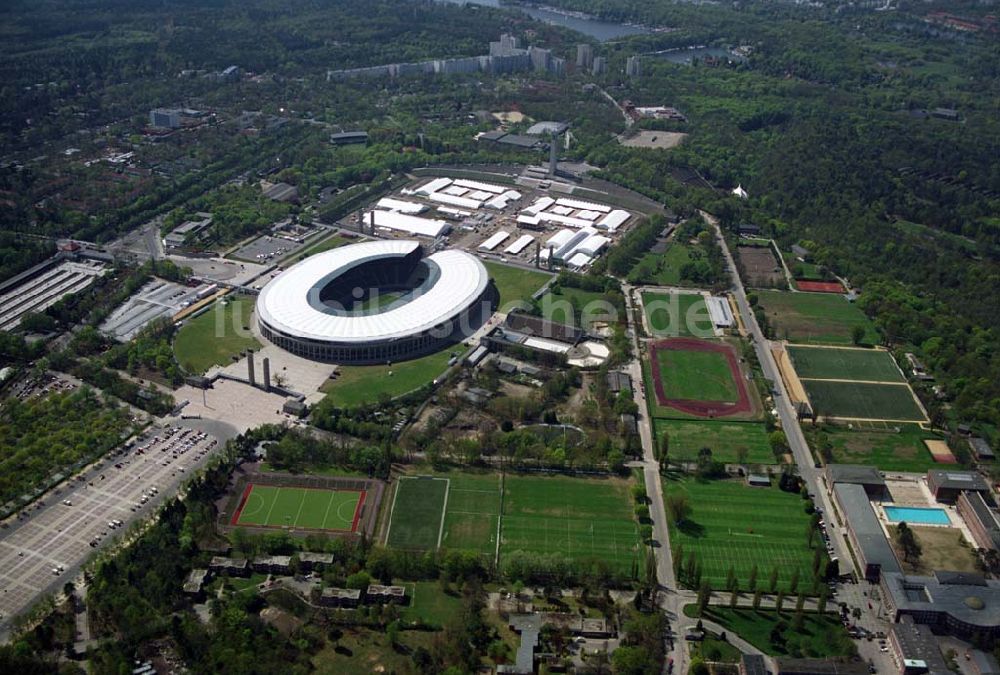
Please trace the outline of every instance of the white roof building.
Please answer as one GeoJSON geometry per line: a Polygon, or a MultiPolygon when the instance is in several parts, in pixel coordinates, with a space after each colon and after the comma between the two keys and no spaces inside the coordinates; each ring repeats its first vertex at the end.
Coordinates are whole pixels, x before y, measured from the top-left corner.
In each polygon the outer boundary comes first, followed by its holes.
{"type": "Polygon", "coordinates": [[[377,203],[377,207],[384,210],[395,211],[413,215],[421,213],[427,210],[427,206],[419,203],[389,198],[381,198],[377,203]]]}
{"type": "Polygon", "coordinates": [[[478,248],[487,251],[491,251],[507,239],[511,235],[507,232],[502,230],[497,232],[486,240],[481,243],[478,248]]]}
{"type": "Polygon", "coordinates": [[[525,234],[518,238],[518,239],[505,249],[505,253],[516,255],[523,251],[535,238],[531,235],[525,234]]]}
{"type": "Polygon", "coordinates": [[[453,184],[463,187],[495,194],[501,194],[507,191],[507,187],[470,180],[462,179],[456,179],[453,184]]]}
{"type": "Polygon", "coordinates": [[[419,188],[415,192],[419,194],[429,195],[439,191],[452,184],[452,180],[449,178],[438,178],[430,181],[419,188]]]}
{"type": "Polygon", "coordinates": [[[364,214],[364,221],[366,225],[371,223],[374,218],[374,225],[379,228],[434,238],[446,233],[451,227],[447,222],[440,220],[423,218],[393,211],[375,210],[364,214]]]}
{"type": "Polygon", "coordinates": [[[610,232],[614,232],[630,218],[630,213],[626,211],[616,209],[609,213],[596,224],[597,227],[606,229],[610,232]]]}
{"type": "Polygon", "coordinates": [[[462,208],[477,210],[481,207],[483,201],[467,197],[461,197],[448,194],[441,192],[435,192],[427,195],[427,198],[432,201],[462,208]]]}
{"type": "Polygon", "coordinates": [[[575,209],[584,209],[597,211],[603,213],[607,213],[611,211],[611,207],[603,204],[578,200],[566,198],[560,198],[556,200],[557,204],[575,209]]]}

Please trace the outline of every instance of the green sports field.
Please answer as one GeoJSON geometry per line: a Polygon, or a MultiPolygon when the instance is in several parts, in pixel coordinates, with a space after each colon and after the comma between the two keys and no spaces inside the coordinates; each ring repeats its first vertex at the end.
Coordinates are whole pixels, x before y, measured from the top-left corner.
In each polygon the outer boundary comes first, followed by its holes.
{"type": "Polygon", "coordinates": [[[734,402],[738,400],[738,391],[725,355],[718,352],[702,352],[667,349],[656,350],[657,363],[664,386],[664,393],[668,399],[734,402]]]}
{"type": "Polygon", "coordinates": [[[657,418],[653,420],[654,432],[659,443],[665,432],[668,436],[669,448],[668,453],[671,461],[696,461],[699,450],[704,447],[710,448],[714,460],[733,464],[738,461],[737,449],[744,446],[747,450],[746,462],[752,464],[772,464],[776,461],[772,452],[767,433],[763,425],[758,422],[733,422],[712,420],[696,421],[657,418]]]}
{"type": "Polygon", "coordinates": [[[864,344],[877,344],[879,337],[872,323],[857,306],[849,302],[842,295],[834,294],[761,290],[755,292],[776,337],[794,342],[819,344],[852,345],[852,328],[858,324],[865,328],[864,344]]]}
{"type": "Polygon", "coordinates": [[[234,518],[234,524],[240,526],[275,527],[296,529],[354,531],[355,519],[363,493],[356,491],[291,487],[281,487],[253,484],[248,487],[241,507],[234,518]]]}
{"type": "Polygon", "coordinates": [[[617,311],[614,306],[606,301],[602,292],[591,291],[570,287],[560,287],[557,293],[547,292],[539,299],[539,303],[543,317],[553,322],[576,326],[582,322],[587,327],[597,321],[607,321],[615,323],[618,319],[617,311]]]}
{"type": "Polygon", "coordinates": [[[925,439],[942,440],[940,436],[924,430],[914,424],[901,424],[879,430],[860,429],[852,430],[835,427],[824,427],[823,430],[832,447],[833,462],[838,463],[873,465],[884,471],[902,471],[923,473],[937,465],[924,443],[925,439]]]}
{"type": "Polygon", "coordinates": [[[505,311],[522,301],[526,301],[551,278],[551,274],[512,266],[490,261],[483,262],[500,295],[499,307],[505,311]]]}
{"type": "MultiPolygon", "coordinates": [[[[732,566],[741,588],[746,589],[753,565],[758,567],[758,586],[767,589],[772,567],[778,570],[778,588],[788,589],[793,570],[799,570],[801,591],[811,586],[814,551],[807,546],[806,532],[810,517],[804,512],[804,502],[798,494],[787,493],[777,489],[777,479],[771,488],[752,488],[737,480],[705,481],[684,478],[664,481],[665,493],[683,492],[687,494],[692,508],[690,516],[680,524],[670,523],[671,548],[675,555],[681,547],[685,561],[692,551],[703,569],[703,579],[707,579],[714,589],[724,589],[728,571],[732,566]]],[[[814,545],[820,546],[821,538],[817,534],[814,545]]]]}
{"type": "Polygon", "coordinates": [[[388,545],[400,548],[426,550],[437,548],[439,533],[441,548],[469,550],[492,556],[496,550],[497,522],[500,509],[500,483],[498,474],[478,474],[453,472],[445,476],[400,478],[397,484],[388,539],[388,545]]]}
{"type": "Polygon", "coordinates": [[[449,368],[448,363],[454,353],[459,358],[468,350],[463,344],[455,344],[439,352],[418,358],[387,365],[345,366],[339,368],[337,379],[331,379],[322,385],[321,389],[333,405],[340,407],[351,407],[379,402],[380,396],[397,397],[424,386],[443,374],[449,368]]]}
{"type": "Polygon", "coordinates": [[[898,421],[924,421],[925,417],[915,400],[912,392],[907,384],[873,384],[869,383],[803,379],[802,382],[809,396],[814,411],[818,416],[846,418],[900,420],[898,421]]]}
{"type": "Polygon", "coordinates": [[[628,481],[617,479],[594,479],[557,476],[508,476],[505,480],[502,526],[501,557],[518,550],[544,554],[557,554],[573,559],[598,558],[620,573],[628,573],[638,554],[640,544],[628,492],[628,481]]]}
{"type": "Polygon", "coordinates": [[[702,295],[681,293],[672,294],[664,293],[644,292],[642,296],[642,303],[649,327],[653,334],[662,337],[715,337],[714,327],[702,295]]]}
{"type": "Polygon", "coordinates": [[[887,351],[868,349],[834,348],[790,346],[786,348],[793,361],[796,372],[800,378],[856,380],[891,382],[905,382],[904,378],[897,367],[891,354],[887,351]]]}
{"type": "Polygon", "coordinates": [[[390,528],[388,533],[387,544],[392,547],[417,550],[429,550],[437,548],[442,529],[443,512],[448,489],[448,480],[426,477],[402,478],[398,480],[392,504],[390,528]]]}

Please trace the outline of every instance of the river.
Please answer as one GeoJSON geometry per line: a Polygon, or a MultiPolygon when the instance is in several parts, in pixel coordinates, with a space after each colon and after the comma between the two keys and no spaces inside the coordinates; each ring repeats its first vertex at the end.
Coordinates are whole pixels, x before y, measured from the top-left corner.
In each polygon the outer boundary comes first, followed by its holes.
{"type": "Polygon", "coordinates": [[[613,40],[628,36],[652,33],[651,29],[641,26],[631,25],[609,22],[594,18],[589,18],[583,15],[569,14],[556,10],[538,7],[531,7],[519,5],[502,4],[499,0],[439,0],[453,4],[470,4],[517,10],[543,22],[564,27],[581,33],[602,42],[613,40]]]}

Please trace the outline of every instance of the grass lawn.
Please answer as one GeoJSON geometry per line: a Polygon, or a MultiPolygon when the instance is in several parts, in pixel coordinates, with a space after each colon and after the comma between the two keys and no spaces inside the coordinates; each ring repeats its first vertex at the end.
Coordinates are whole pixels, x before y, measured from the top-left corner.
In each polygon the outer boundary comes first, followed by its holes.
{"type": "Polygon", "coordinates": [[[821,348],[817,347],[789,346],[787,350],[793,361],[796,372],[801,378],[859,380],[893,382],[906,382],[890,353],[882,350],[821,348]]]}
{"type": "Polygon", "coordinates": [[[431,550],[437,547],[440,535],[448,486],[448,480],[423,477],[415,478],[406,478],[397,480],[391,511],[392,516],[386,545],[399,548],[417,550],[431,550]]]}
{"type": "MultiPolygon", "coordinates": [[[[743,638],[762,651],[772,656],[785,656],[809,658],[849,657],[856,654],[856,648],[836,614],[806,613],[802,631],[794,631],[794,612],[785,611],[780,614],[772,610],[734,609],[726,607],[711,607],[708,611],[708,618],[743,638]],[[784,625],[779,642],[771,642],[772,630],[780,624],[784,625]]],[[[692,605],[685,606],[685,614],[689,614],[692,605]]]]}
{"type": "MultiPolygon", "coordinates": [[[[805,502],[800,496],[778,490],[776,479],[772,488],[752,488],[737,480],[705,481],[672,478],[665,480],[665,494],[686,493],[692,508],[690,516],[683,523],[670,525],[671,546],[675,556],[682,547],[685,561],[692,552],[702,567],[703,579],[707,579],[714,589],[724,589],[728,572],[732,566],[741,589],[747,589],[752,567],[758,567],[757,587],[767,589],[772,568],[778,571],[778,588],[790,589],[790,580],[794,570],[799,572],[799,590],[810,590],[814,552],[808,547],[806,533],[810,518],[804,511],[805,502]]],[[[813,546],[821,546],[821,537],[816,535],[813,546]]]]}
{"type": "Polygon", "coordinates": [[[534,293],[552,277],[547,273],[502,264],[490,261],[483,261],[489,275],[494,281],[500,296],[500,309],[506,311],[513,307],[512,303],[529,300],[534,293]]]}
{"type": "Polygon", "coordinates": [[[672,461],[695,461],[699,450],[704,447],[710,448],[716,461],[734,463],[738,461],[737,449],[744,446],[747,450],[746,462],[752,464],[772,464],[776,462],[763,424],[752,422],[735,422],[711,420],[694,421],[655,418],[652,423],[658,444],[664,433],[668,434],[669,444],[669,456],[672,461]]]}
{"type": "Polygon", "coordinates": [[[811,293],[799,293],[765,290],[755,291],[777,338],[787,338],[790,342],[852,345],[852,328],[857,325],[863,326],[866,332],[862,342],[866,344],[878,344],[879,337],[872,323],[859,308],[837,294],[811,293]]]}
{"type": "Polygon", "coordinates": [[[652,365],[649,359],[647,358],[642,360],[643,375],[646,392],[651,392],[646,398],[650,416],[652,418],[661,418],[693,420],[700,420],[704,418],[694,416],[673,408],[659,405],[655,392],[655,385],[652,373],[652,365]]]}
{"type": "Polygon", "coordinates": [[[225,365],[231,362],[233,356],[249,348],[259,349],[260,343],[244,327],[249,327],[255,302],[255,297],[242,296],[223,302],[217,302],[207,311],[191,319],[186,320],[175,336],[173,347],[176,358],[184,370],[193,374],[202,374],[214,365],[225,365]]]}
{"type": "Polygon", "coordinates": [[[848,430],[837,427],[826,427],[827,436],[832,445],[833,462],[838,463],[873,465],[884,471],[924,472],[928,469],[938,466],[924,444],[924,439],[940,439],[940,437],[913,424],[901,424],[899,434],[891,431],[848,430]]]}
{"type": "Polygon", "coordinates": [[[684,243],[673,242],[662,255],[648,252],[636,265],[651,265],[650,261],[655,263],[657,271],[642,281],[646,283],[665,286],[690,286],[694,284],[681,281],[681,267],[693,259],[691,255],[692,248],[684,243]]]}
{"type": "Polygon", "coordinates": [[[634,560],[641,554],[637,527],[633,517],[628,481],[621,479],[595,479],[558,476],[508,476],[505,480],[502,525],[501,558],[514,551],[520,550],[543,554],[557,554],[573,559],[598,558],[620,574],[629,574],[634,560]]]}
{"type": "Polygon", "coordinates": [[[920,558],[905,562],[902,550],[898,545],[895,534],[897,526],[890,526],[893,535],[890,541],[906,574],[931,575],[936,570],[946,570],[964,572],[980,572],[977,563],[977,558],[962,535],[960,529],[949,527],[920,526],[909,524],[922,550],[920,558]]]}
{"type": "Polygon", "coordinates": [[[703,295],[697,294],[677,293],[673,294],[647,292],[642,294],[642,303],[649,327],[653,335],[660,337],[692,337],[715,338],[714,325],[708,312],[703,295]]]}
{"type": "Polygon", "coordinates": [[[459,611],[462,603],[460,594],[455,590],[455,595],[446,594],[437,581],[425,581],[405,584],[410,602],[401,612],[401,618],[405,621],[412,621],[417,620],[437,626],[442,626],[459,611]]]}
{"type": "Polygon", "coordinates": [[[339,368],[337,378],[329,380],[320,388],[334,404],[341,407],[352,407],[367,403],[376,403],[381,395],[396,397],[414,390],[430,382],[445,372],[452,354],[461,357],[467,349],[462,344],[456,344],[430,355],[389,365],[351,366],[343,366],[339,368]]]}
{"type": "Polygon", "coordinates": [[[253,484],[236,521],[241,526],[286,527],[306,529],[352,531],[354,518],[361,495],[361,492],[292,487],[281,487],[253,484]]]}
{"type": "Polygon", "coordinates": [[[315,254],[341,246],[356,240],[349,239],[339,234],[333,234],[313,244],[305,249],[290,256],[297,262],[315,254]]]}
{"type": "Polygon", "coordinates": [[[816,415],[847,418],[900,420],[905,421],[922,421],[926,418],[917,404],[908,384],[879,384],[802,379],[802,383],[808,394],[816,415]]]}
{"type": "Polygon", "coordinates": [[[664,385],[664,393],[668,399],[678,399],[734,402],[738,400],[738,391],[725,355],[718,352],[702,352],[662,349],[656,352],[658,364],[664,385]]]}
{"type": "Polygon", "coordinates": [[[727,642],[722,641],[718,639],[707,638],[700,642],[695,642],[691,643],[691,657],[700,657],[706,661],[726,663],[739,663],[742,654],[739,649],[727,642]]]}
{"type": "Polygon", "coordinates": [[[568,287],[559,288],[559,293],[548,292],[539,299],[542,313],[545,318],[555,322],[577,326],[580,322],[575,321],[575,316],[579,315],[586,328],[594,321],[617,320],[616,311],[613,306],[605,303],[603,293],[568,287]]]}
{"type": "Polygon", "coordinates": [[[793,275],[797,279],[812,281],[823,281],[825,280],[817,264],[813,263],[799,261],[792,252],[783,252],[785,261],[793,275]]]}
{"type": "Polygon", "coordinates": [[[334,643],[329,643],[312,657],[312,664],[319,675],[370,675],[374,673],[398,673],[413,672],[413,663],[411,654],[418,646],[430,649],[436,637],[436,633],[427,631],[401,631],[400,636],[400,648],[394,650],[384,632],[353,626],[338,627],[341,637],[334,643]]]}

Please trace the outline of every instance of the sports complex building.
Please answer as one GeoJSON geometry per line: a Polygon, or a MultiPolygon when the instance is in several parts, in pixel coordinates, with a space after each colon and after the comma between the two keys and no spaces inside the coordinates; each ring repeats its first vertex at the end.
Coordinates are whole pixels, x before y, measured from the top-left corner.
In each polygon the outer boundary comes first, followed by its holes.
{"type": "Polygon", "coordinates": [[[445,345],[460,340],[480,326],[492,313],[498,302],[498,294],[481,261],[461,250],[442,250],[425,257],[421,243],[410,240],[381,240],[340,247],[309,257],[285,271],[262,288],[256,306],[261,335],[285,350],[310,359],[353,364],[376,363],[413,358],[437,350],[445,345]]]}

